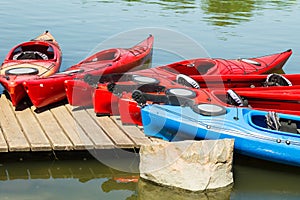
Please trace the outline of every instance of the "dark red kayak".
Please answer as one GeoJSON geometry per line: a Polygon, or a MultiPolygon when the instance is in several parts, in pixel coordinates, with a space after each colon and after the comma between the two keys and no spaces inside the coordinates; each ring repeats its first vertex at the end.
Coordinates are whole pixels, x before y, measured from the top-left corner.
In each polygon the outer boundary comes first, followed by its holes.
{"type": "Polygon", "coordinates": [[[126,49],[124,48],[115,48],[102,51],[98,52],[75,65],[70,67],[66,71],[58,73],[46,78],[34,79],[29,81],[25,81],[23,84],[29,97],[33,104],[38,108],[43,107],[48,105],[62,100],[66,98],[66,92],[72,96],[73,96],[73,89],[77,89],[74,87],[70,88],[66,91],[65,92],[64,83],[75,78],[83,78],[86,74],[97,75],[97,76],[106,74],[115,73],[120,73],[129,71],[136,67],[141,65],[152,57],[152,50],[154,37],[150,35],[149,37],[140,43],[131,48],[126,49]]]}
{"type": "Polygon", "coordinates": [[[156,78],[133,75],[132,77],[127,76],[128,81],[105,84],[98,84],[98,87],[94,94],[94,109],[97,115],[116,115],[120,114],[122,122],[127,124],[132,123],[138,124],[141,122],[139,112],[140,109],[139,104],[153,103],[158,103],[182,105],[197,103],[211,103],[220,104],[226,106],[246,106],[250,105],[253,108],[263,110],[271,110],[284,113],[298,115],[300,114],[300,105],[298,102],[300,95],[300,74],[278,75],[280,74],[258,75],[249,75],[245,76],[237,75],[227,76],[229,75],[217,76],[193,76],[194,79],[180,74],[175,80],[160,78],[158,75],[156,78]],[[237,102],[227,100],[230,98],[228,91],[229,87],[236,92],[231,92],[237,102]],[[238,102],[243,102],[241,99],[248,101],[247,105],[238,102]],[[137,93],[137,89],[141,94],[137,93]]]}
{"type": "Polygon", "coordinates": [[[62,53],[58,44],[54,37],[47,30],[44,33],[35,38],[30,41],[22,43],[14,47],[10,50],[0,68],[0,82],[4,87],[7,91],[10,96],[11,101],[13,106],[17,106],[26,95],[26,92],[23,87],[22,83],[27,80],[35,78],[43,77],[47,77],[55,73],[59,70],[61,63],[62,59],[61,57],[62,53]]]}
{"type": "Polygon", "coordinates": [[[266,92],[268,93],[260,92],[259,94],[251,92],[228,89],[219,90],[193,89],[179,87],[171,88],[160,94],[142,92],[139,90],[135,90],[131,95],[127,94],[117,100],[118,110],[112,111],[119,113],[124,124],[136,124],[141,125],[140,108],[148,104],[164,104],[173,105],[190,106],[202,103],[207,103],[221,105],[229,107],[248,107],[254,109],[296,115],[300,115],[299,93],[297,94],[288,94],[284,92],[266,92]]]}

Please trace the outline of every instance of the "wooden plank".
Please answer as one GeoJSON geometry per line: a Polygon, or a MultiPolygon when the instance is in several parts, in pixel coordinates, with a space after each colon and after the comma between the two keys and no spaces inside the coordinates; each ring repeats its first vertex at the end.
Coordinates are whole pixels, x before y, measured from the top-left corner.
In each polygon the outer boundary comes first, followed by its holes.
{"type": "Polygon", "coordinates": [[[31,113],[31,109],[26,109],[24,110],[15,112],[17,118],[23,130],[23,131],[27,138],[30,144],[32,152],[33,151],[49,151],[52,149],[49,141],[39,123],[32,112],[31,113]]]}
{"type": "Polygon", "coordinates": [[[8,102],[8,101],[4,95],[1,95],[0,102],[1,109],[0,110],[0,125],[2,129],[4,135],[7,141],[9,151],[28,151],[30,150],[30,146],[24,134],[23,133],[21,128],[17,120],[10,102],[8,102]]]}
{"type": "Polygon", "coordinates": [[[100,117],[96,117],[95,113],[91,109],[87,109],[87,110],[89,113],[101,127],[106,133],[111,140],[115,143],[117,147],[122,148],[132,148],[135,146],[132,140],[113,122],[113,120],[106,116],[100,117]]]}
{"type": "Polygon", "coordinates": [[[73,117],[66,108],[65,106],[61,106],[53,109],[51,111],[54,115],[57,120],[58,121],[65,132],[67,136],[72,142],[74,146],[73,148],[78,150],[81,149],[89,149],[93,148],[93,144],[92,142],[85,133],[83,129],[78,125],[73,117]]]}
{"type": "Polygon", "coordinates": [[[0,126],[0,152],[8,152],[8,147],[4,136],[2,130],[0,126]]]}
{"type": "Polygon", "coordinates": [[[52,149],[55,150],[68,150],[73,149],[73,145],[65,134],[64,132],[57,121],[56,120],[52,113],[48,110],[40,113],[35,113],[36,116],[38,120],[46,134],[51,143],[52,149]]]}
{"type": "Polygon", "coordinates": [[[103,131],[91,116],[83,109],[72,109],[71,107],[67,108],[72,110],[73,117],[80,126],[94,143],[96,149],[100,149],[115,148],[115,146],[113,142],[110,139],[103,131]]]}
{"type": "Polygon", "coordinates": [[[149,138],[145,136],[143,132],[137,127],[133,125],[123,125],[120,119],[120,116],[111,116],[111,118],[119,127],[119,128],[123,130],[131,140],[135,142],[136,147],[140,147],[142,145],[146,145],[151,143],[151,139],[150,141],[149,138]]]}

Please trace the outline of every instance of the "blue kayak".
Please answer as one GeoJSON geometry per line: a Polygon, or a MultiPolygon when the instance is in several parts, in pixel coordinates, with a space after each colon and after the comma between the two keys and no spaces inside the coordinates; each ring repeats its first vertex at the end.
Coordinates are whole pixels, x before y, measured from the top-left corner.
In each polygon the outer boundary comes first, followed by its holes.
{"type": "Polygon", "coordinates": [[[158,137],[170,141],[175,141],[191,139],[216,139],[231,138],[235,140],[235,151],[241,154],[261,159],[291,165],[300,166],[300,135],[298,131],[300,127],[300,117],[292,115],[254,110],[249,108],[237,107],[224,107],[212,104],[201,104],[190,107],[186,107],[178,106],[153,104],[145,106],[141,111],[143,125],[145,134],[148,136],[158,137]]]}

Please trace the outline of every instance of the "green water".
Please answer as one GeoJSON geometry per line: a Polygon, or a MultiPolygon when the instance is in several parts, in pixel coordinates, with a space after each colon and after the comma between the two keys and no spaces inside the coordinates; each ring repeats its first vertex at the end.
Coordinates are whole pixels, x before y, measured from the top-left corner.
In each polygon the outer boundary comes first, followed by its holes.
{"type": "MultiPolygon", "coordinates": [[[[140,179],[138,173],[133,173],[121,171],[108,167],[95,159],[88,152],[66,153],[61,152],[54,155],[53,153],[13,155],[0,155],[0,199],[24,199],[28,200],[37,199],[101,199],[129,199],[133,200],[140,199],[147,200],[151,199],[155,200],[174,199],[178,200],[207,199],[213,200],[234,199],[298,199],[300,195],[298,184],[300,176],[300,169],[239,156],[235,157],[233,172],[234,174],[234,185],[229,186],[216,191],[210,191],[202,193],[192,193],[174,189],[158,186],[140,179]]],[[[133,159],[122,160],[122,156],[118,158],[119,162],[128,167],[137,168],[138,164],[137,160],[133,159]]]]}
{"type": "MultiPolygon", "coordinates": [[[[208,56],[226,58],[253,57],[283,51],[291,48],[294,52],[284,68],[285,73],[299,73],[300,43],[299,9],[300,5],[299,1],[246,0],[242,1],[224,0],[125,0],[121,1],[99,0],[33,1],[17,0],[11,1],[3,0],[0,4],[0,60],[2,60],[12,46],[32,38],[45,30],[49,30],[57,39],[63,52],[62,70],[82,60],[94,51],[110,47],[129,47],[146,37],[151,32],[155,37],[153,57],[153,66],[174,62],[185,58],[208,56]]],[[[235,160],[234,169],[234,187],[216,193],[192,194],[174,191],[141,182],[119,182],[118,178],[127,179],[136,174],[127,173],[110,168],[91,158],[77,158],[76,154],[58,160],[51,154],[49,159],[30,158],[14,154],[12,160],[0,154],[0,199],[132,199],[285,199],[299,199],[300,195],[298,184],[300,177],[300,169],[262,162],[253,159],[239,158],[235,160]]]]}

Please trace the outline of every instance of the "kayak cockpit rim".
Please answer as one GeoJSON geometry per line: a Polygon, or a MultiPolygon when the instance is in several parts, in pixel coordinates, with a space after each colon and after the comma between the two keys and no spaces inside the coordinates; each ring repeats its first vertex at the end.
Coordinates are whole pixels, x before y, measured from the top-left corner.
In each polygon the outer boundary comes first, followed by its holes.
{"type": "Polygon", "coordinates": [[[162,66],[163,69],[177,74],[194,75],[203,75],[216,66],[217,66],[217,62],[215,60],[207,58],[200,58],[198,59],[186,60],[171,64],[172,65],[168,65],[162,66]]]}
{"type": "Polygon", "coordinates": [[[5,59],[6,60],[17,60],[15,61],[22,60],[28,60],[26,59],[35,60],[50,60],[52,61],[57,59],[55,49],[56,49],[54,45],[48,42],[42,41],[28,41],[30,42],[25,42],[16,46],[10,51],[5,59]]]}
{"type": "MultiPolygon", "coordinates": [[[[257,129],[268,132],[269,133],[274,133],[286,136],[300,137],[300,131],[299,133],[300,125],[300,121],[297,116],[289,115],[278,113],[279,119],[279,123],[280,121],[283,128],[278,130],[274,130],[268,127],[266,120],[266,114],[269,112],[258,111],[254,110],[250,110],[246,113],[249,124],[251,126],[257,129]],[[291,126],[289,127],[283,127],[284,126],[291,126]]],[[[242,110],[245,111],[247,110],[242,110]]]]}
{"type": "Polygon", "coordinates": [[[96,62],[107,61],[111,61],[113,62],[119,59],[121,55],[121,53],[120,49],[109,49],[107,50],[101,51],[95,54],[94,54],[83,61],[79,64],[93,63],[96,62]]]}

